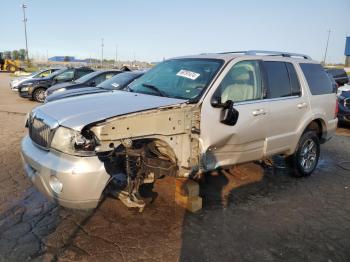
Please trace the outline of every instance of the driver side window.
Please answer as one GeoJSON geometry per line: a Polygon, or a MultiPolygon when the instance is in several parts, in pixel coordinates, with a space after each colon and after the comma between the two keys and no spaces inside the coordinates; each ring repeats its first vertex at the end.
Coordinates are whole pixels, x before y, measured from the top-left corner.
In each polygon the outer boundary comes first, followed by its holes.
{"type": "Polygon", "coordinates": [[[254,100],[263,99],[262,84],[262,78],[259,65],[259,61],[250,60],[248,61],[243,61],[239,62],[232,67],[222,81],[219,87],[218,91],[217,96],[221,98],[221,102],[224,103],[229,100],[231,100],[234,102],[238,102],[254,100]]]}
{"type": "Polygon", "coordinates": [[[56,80],[64,80],[73,79],[74,74],[74,70],[68,70],[64,72],[59,75],[56,76],[56,80]]]}

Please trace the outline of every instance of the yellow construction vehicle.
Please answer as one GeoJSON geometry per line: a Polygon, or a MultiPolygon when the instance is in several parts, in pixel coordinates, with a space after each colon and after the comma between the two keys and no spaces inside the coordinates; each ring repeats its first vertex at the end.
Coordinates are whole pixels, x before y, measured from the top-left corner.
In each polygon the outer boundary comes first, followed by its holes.
{"type": "Polygon", "coordinates": [[[13,73],[18,70],[22,70],[21,65],[21,64],[20,60],[4,59],[3,53],[1,51],[0,53],[0,71],[4,71],[13,73]]]}

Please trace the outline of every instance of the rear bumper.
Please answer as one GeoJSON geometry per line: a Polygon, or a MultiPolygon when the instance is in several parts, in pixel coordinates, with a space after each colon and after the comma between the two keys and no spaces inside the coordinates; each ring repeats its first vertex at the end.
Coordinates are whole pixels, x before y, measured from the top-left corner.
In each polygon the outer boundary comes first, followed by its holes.
{"type": "Polygon", "coordinates": [[[37,189],[49,199],[65,207],[77,209],[86,209],[95,208],[99,202],[103,191],[110,177],[106,172],[103,163],[96,157],[81,157],[73,156],[53,151],[46,151],[37,147],[27,135],[22,141],[21,148],[22,158],[24,165],[25,172],[37,189]],[[62,188],[60,192],[53,186],[53,181],[60,181],[62,188]]]}
{"type": "Polygon", "coordinates": [[[337,127],[338,123],[338,119],[336,118],[328,121],[326,137],[325,139],[326,141],[332,138],[335,134],[337,127]]]}

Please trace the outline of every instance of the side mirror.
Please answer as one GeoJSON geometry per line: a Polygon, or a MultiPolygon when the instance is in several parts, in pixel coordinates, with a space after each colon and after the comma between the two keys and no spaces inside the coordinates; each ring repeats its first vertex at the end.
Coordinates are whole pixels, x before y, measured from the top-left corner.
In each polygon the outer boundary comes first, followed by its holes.
{"type": "Polygon", "coordinates": [[[94,87],[96,86],[96,82],[95,81],[91,81],[93,82],[90,82],[89,86],[94,87]]]}
{"type": "Polygon", "coordinates": [[[233,126],[237,123],[239,115],[239,112],[233,107],[234,103],[232,100],[228,100],[227,102],[226,100],[225,106],[222,110],[220,117],[220,122],[227,125],[232,126],[233,126]]]}
{"type": "Polygon", "coordinates": [[[227,125],[233,126],[237,123],[239,115],[239,112],[233,107],[234,103],[232,100],[228,100],[224,103],[221,102],[221,97],[216,97],[214,96],[211,101],[211,105],[216,108],[222,108],[222,110],[220,116],[220,122],[227,125]]]}
{"type": "Polygon", "coordinates": [[[221,101],[221,97],[219,96],[216,96],[212,97],[211,101],[211,105],[216,108],[224,108],[226,107],[226,103],[222,103],[221,101]]]}

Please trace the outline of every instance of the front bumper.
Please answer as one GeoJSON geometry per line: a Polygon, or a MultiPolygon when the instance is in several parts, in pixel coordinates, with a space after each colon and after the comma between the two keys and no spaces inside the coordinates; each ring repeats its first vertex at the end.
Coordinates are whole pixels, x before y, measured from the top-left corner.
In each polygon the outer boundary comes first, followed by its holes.
{"type": "Polygon", "coordinates": [[[13,91],[18,91],[18,83],[13,83],[11,80],[10,85],[10,89],[13,91]]]}
{"type": "Polygon", "coordinates": [[[20,97],[25,98],[32,98],[31,93],[30,95],[28,91],[24,91],[18,90],[18,93],[20,97]]]}
{"type": "Polygon", "coordinates": [[[338,113],[338,119],[340,123],[350,123],[350,114],[339,115],[338,113]]]}
{"type": "Polygon", "coordinates": [[[54,151],[46,151],[36,146],[27,135],[22,141],[21,148],[22,157],[24,164],[24,168],[28,176],[39,191],[52,201],[57,203],[62,206],[70,208],[81,209],[88,209],[97,207],[103,191],[110,177],[106,172],[103,162],[100,161],[97,156],[93,157],[83,157],[73,156],[54,151]],[[49,183],[53,176],[62,183],[62,188],[61,192],[55,192],[49,183]]]}

